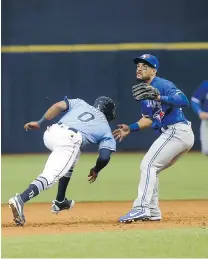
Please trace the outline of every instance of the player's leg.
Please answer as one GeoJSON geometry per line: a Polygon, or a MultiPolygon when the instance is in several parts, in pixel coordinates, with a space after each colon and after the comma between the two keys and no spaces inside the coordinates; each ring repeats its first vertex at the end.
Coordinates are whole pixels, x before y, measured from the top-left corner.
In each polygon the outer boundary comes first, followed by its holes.
{"type": "Polygon", "coordinates": [[[152,196],[156,181],[156,175],[160,172],[174,163],[180,156],[188,151],[192,146],[194,142],[193,132],[187,127],[184,129],[176,126],[168,130],[159,137],[153,144],[148,152],[145,156],[141,164],[141,178],[138,190],[138,197],[135,201],[133,207],[136,208],[147,208],[147,212],[152,198],[152,196]]]}
{"type": "Polygon", "coordinates": [[[56,201],[61,203],[62,202],[64,201],[67,188],[70,180],[71,180],[71,176],[73,172],[73,171],[71,168],[68,173],[70,175],[68,176],[64,176],[59,179],[58,185],[58,189],[56,197],[56,201]]]}
{"type": "MultiPolygon", "coordinates": [[[[150,203],[150,213],[151,215],[150,220],[155,221],[161,220],[162,216],[161,211],[159,205],[159,172],[157,173],[156,182],[153,190],[153,194],[150,203]]],[[[182,152],[170,161],[170,163],[165,166],[165,167],[160,170],[161,171],[166,169],[173,165],[176,161],[186,153],[190,150],[184,150],[186,151],[182,152]]]]}
{"type": "Polygon", "coordinates": [[[203,120],[201,121],[200,132],[200,136],[201,146],[201,150],[203,154],[208,155],[208,120],[203,120]]]}
{"type": "Polygon", "coordinates": [[[143,219],[149,219],[151,215],[150,212],[150,203],[153,195],[153,191],[155,187],[157,179],[157,173],[167,166],[177,155],[184,151],[188,149],[193,145],[194,139],[193,133],[190,127],[184,125],[185,127],[180,125],[170,128],[164,133],[154,142],[145,156],[141,164],[141,176],[139,185],[138,190],[138,197],[134,202],[132,211],[131,211],[124,216],[118,220],[122,222],[143,219]]]}
{"type": "Polygon", "coordinates": [[[50,155],[46,163],[43,173],[38,176],[29,186],[24,192],[13,197],[9,200],[9,204],[12,209],[14,220],[17,225],[23,225],[25,221],[23,210],[23,205],[28,201],[33,198],[37,196],[40,192],[49,188],[70,170],[75,161],[80,149],[82,138],[80,133],[75,134],[74,132],[60,131],[60,128],[55,127],[50,130],[45,132],[44,137],[44,141],[47,147],[51,146],[49,147],[54,150],[50,155]],[[50,146],[49,143],[53,143],[50,146]]]}
{"type": "Polygon", "coordinates": [[[23,210],[24,204],[35,197],[41,193],[39,192],[46,190],[51,187],[54,183],[58,181],[59,178],[66,174],[66,169],[68,172],[71,166],[72,166],[72,162],[74,158],[69,152],[65,151],[63,152],[59,150],[54,150],[49,157],[45,167],[42,174],[39,175],[29,186],[24,192],[20,194],[21,195],[17,194],[9,200],[9,204],[12,210],[14,218],[15,223],[18,225],[24,225],[25,221],[24,213],[23,210]]]}
{"type": "Polygon", "coordinates": [[[153,221],[156,221],[161,220],[162,217],[161,212],[159,205],[159,175],[157,174],[152,196],[150,203],[150,217],[149,219],[153,221]]]}
{"type": "Polygon", "coordinates": [[[72,167],[64,176],[59,179],[58,185],[58,189],[57,193],[56,200],[52,201],[52,207],[51,211],[56,214],[63,210],[68,210],[72,209],[75,204],[75,201],[73,200],[68,200],[66,197],[66,191],[70,180],[75,166],[78,162],[81,152],[78,152],[77,156],[73,165],[72,166],[72,167]]]}

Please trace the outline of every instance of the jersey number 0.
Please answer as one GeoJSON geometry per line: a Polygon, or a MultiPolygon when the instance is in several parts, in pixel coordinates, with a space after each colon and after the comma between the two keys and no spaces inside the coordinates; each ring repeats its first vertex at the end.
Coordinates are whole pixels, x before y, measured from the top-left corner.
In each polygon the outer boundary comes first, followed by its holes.
{"type": "Polygon", "coordinates": [[[85,112],[81,114],[77,117],[78,119],[79,120],[83,122],[88,122],[95,119],[95,117],[92,113],[86,112],[85,112]]]}

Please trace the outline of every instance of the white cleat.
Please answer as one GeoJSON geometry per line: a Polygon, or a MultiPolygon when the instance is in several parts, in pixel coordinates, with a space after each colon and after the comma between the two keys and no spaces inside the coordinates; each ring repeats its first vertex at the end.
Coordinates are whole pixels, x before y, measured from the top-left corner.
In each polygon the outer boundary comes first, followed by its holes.
{"type": "Polygon", "coordinates": [[[24,203],[23,203],[19,194],[16,194],[16,196],[10,198],[8,203],[10,208],[12,209],[13,217],[13,219],[17,226],[23,226],[25,223],[25,217],[23,211],[24,203]]]}
{"type": "Polygon", "coordinates": [[[161,212],[159,208],[157,209],[155,209],[151,210],[150,208],[151,217],[148,219],[151,221],[160,221],[162,218],[161,212]]]}

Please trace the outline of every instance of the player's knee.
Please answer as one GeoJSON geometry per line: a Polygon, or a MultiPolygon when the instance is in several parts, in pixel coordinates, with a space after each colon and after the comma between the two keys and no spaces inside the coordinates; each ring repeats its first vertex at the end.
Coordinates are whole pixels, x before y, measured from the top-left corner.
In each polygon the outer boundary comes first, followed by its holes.
{"type": "Polygon", "coordinates": [[[148,168],[148,162],[146,160],[142,160],[141,164],[140,165],[140,171],[142,172],[146,172],[148,168]]]}
{"type": "Polygon", "coordinates": [[[68,178],[71,178],[73,171],[73,169],[70,169],[64,176],[68,178]]]}
{"type": "Polygon", "coordinates": [[[140,169],[141,173],[145,173],[145,174],[149,171],[155,171],[155,172],[159,171],[158,168],[158,167],[154,162],[150,162],[152,161],[150,160],[143,159],[140,165],[140,169]]]}
{"type": "Polygon", "coordinates": [[[43,190],[45,190],[50,189],[53,185],[55,183],[59,180],[57,179],[52,175],[42,173],[42,174],[37,177],[36,180],[38,180],[42,185],[43,190]]]}

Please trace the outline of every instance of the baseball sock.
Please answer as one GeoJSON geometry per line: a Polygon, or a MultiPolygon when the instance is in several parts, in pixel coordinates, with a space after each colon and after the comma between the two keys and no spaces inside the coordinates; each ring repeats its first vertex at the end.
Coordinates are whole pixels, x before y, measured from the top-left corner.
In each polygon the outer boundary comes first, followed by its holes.
{"type": "Polygon", "coordinates": [[[25,203],[39,194],[39,191],[37,186],[33,184],[30,184],[28,188],[29,189],[26,189],[21,195],[20,193],[21,200],[22,198],[23,203],[25,203]]]}
{"type": "Polygon", "coordinates": [[[67,177],[63,176],[63,177],[59,179],[58,188],[58,190],[56,198],[57,201],[61,202],[65,199],[65,195],[68,184],[70,180],[70,177],[67,177]]]}

